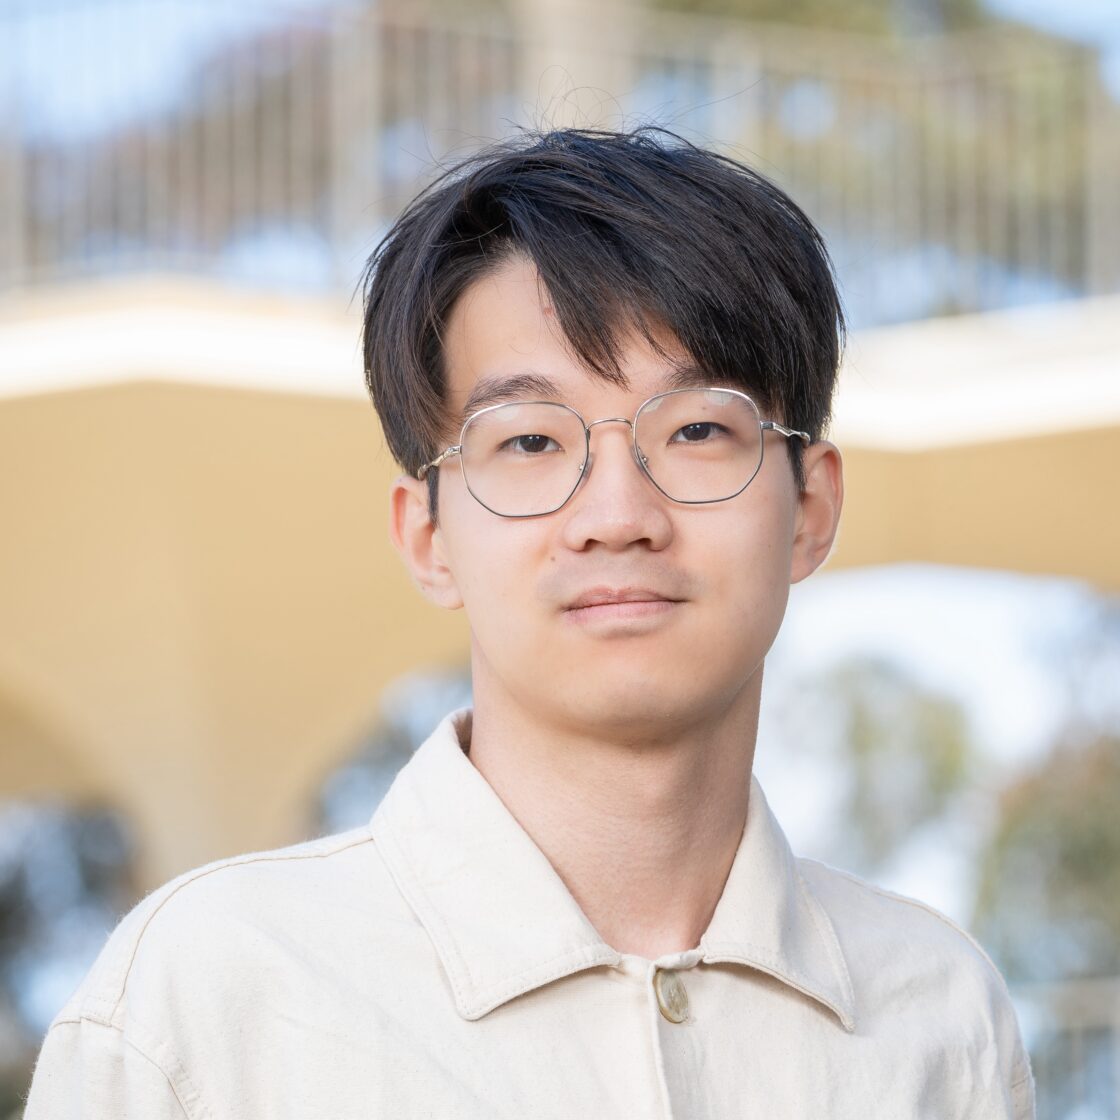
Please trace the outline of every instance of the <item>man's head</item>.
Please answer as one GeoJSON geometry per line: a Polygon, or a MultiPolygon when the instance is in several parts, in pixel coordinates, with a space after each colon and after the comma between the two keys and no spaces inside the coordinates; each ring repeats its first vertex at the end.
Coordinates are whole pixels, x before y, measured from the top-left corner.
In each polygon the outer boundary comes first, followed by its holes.
{"type": "Polygon", "coordinates": [[[558,131],[489,150],[446,175],[411,205],[372,257],[366,279],[365,348],[367,379],[391,449],[410,475],[394,486],[392,535],[424,592],[441,605],[468,609],[475,688],[580,725],[609,718],[628,728],[653,720],[666,732],[757,690],[760,664],[780,624],[790,583],[810,573],[829,550],[840,505],[840,457],[819,437],[827,421],[840,350],[842,317],[826,251],[812,224],[778,188],[734,162],[651,129],[629,134],[558,131]],[[749,394],[763,417],[810,434],[810,447],[767,431],[762,467],[748,487],[725,501],[691,505],[670,500],[640,471],[623,424],[597,425],[591,438],[591,464],[567,504],[544,517],[502,518],[472,498],[455,455],[428,476],[440,479],[437,524],[435,487],[414,477],[457,437],[482,382],[506,387],[501,400],[556,400],[586,419],[631,418],[645,399],[677,384],[688,369],[704,382],[749,394]],[[647,594],[647,603],[586,608],[587,600],[647,594]]]}
{"type": "MultiPolygon", "coordinates": [[[[394,457],[412,475],[458,432],[446,402],[446,357],[441,338],[453,305],[468,285],[516,254],[534,262],[566,338],[584,365],[606,379],[618,379],[617,336],[630,327],[650,338],[667,331],[713,379],[743,387],[763,409],[792,427],[820,437],[828,421],[844,323],[827,251],[812,223],[788,196],[761,176],[723,156],[692,146],[661,130],[641,129],[629,135],[563,130],[490,148],[450,170],[411,204],[370,259],[366,275],[364,355],[368,386],[394,457]]],[[[799,446],[790,445],[796,473],[799,446]]]]}

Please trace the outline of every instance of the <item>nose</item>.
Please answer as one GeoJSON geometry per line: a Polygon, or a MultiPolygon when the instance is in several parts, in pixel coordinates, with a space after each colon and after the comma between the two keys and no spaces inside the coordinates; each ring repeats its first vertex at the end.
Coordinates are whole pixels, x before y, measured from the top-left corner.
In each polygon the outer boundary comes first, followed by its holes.
{"type": "Polygon", "coordinates": [[[589,430],[604,424],[623,424],[627,430],[607,429],[597,435],[598,449],[592,448],[584,475],[577,491],[567,504],[563,532],[564,541],[571,549],[582,550],[597,544],[612,550],[623,549],[634,543],[642,543],[656,551],[666,547],[672,539],[672,524],[666,507],[668,501],[655,487],[641,468],[634,452],[632,420],[623,418],[607,418],[589,423],[589,430]]]}

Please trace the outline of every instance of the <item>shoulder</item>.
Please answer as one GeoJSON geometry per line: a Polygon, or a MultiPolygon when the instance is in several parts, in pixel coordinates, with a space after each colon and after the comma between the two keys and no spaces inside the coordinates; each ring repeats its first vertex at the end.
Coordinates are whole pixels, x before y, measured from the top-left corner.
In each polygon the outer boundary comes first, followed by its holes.
{"type": "Polygon", "coordinates": [[[851,948],[857,958],[902,952],[907,959],[922,960],[936,967],[950,964],[957,968],[970,968],[1002,989],[1002,978],[991,959],[975,938],[941,911],[917,899],[886,889],[851,873],[812,859],[798,858],[797,863],[803,880],[826,911],[846,952],[851,948]]]}
{"type": "Polygon", "coordinates": [[[1020,1086],[1029,1083],[1029,1068],[1009,990],[996,965],[976,939],[944,913],[919,900],[883,888],[850,873],[814,860],[800,858],[797,862],[804,883],[824,909],[834,929],[852,977],[862,1016],[886,1029],[900,1029],[900,1024],[911,1023],[928,1039],[951,1039],[972,1053],[986,1052],[998,1056],[1003,1083],[1020,1086]]]}
{"type": "Polygon", "coordinates": [[[86,1019],[112,1026],[123,1026],[130,997],[140,988],[157,999],[172,996],[172,988],[188,989],[204,978],[210,982],[222,958],[235,958],[254,940],[269,936],[270,931],[318,924],[346,898],[355,879],[375,877],[377,860],[368,827],[274,850],[252,853],[213,862],[180,875],[142,899],[114,929],[85,980],[56,1018],[56,1023],[86,1019]]]}

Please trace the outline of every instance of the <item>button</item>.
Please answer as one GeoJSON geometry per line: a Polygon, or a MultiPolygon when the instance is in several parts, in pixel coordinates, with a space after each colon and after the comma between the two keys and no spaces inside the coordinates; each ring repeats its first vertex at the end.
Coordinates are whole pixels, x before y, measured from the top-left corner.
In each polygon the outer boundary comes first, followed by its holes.
{"type": "Polygon", "coordinates": [[[678,972],[670,970],[657,969],[654,974],[653,983],[660,1011],[663,1017],[674,1024],[683,1023],[688,1017],[688,999],[686,990],[678,972]]]}

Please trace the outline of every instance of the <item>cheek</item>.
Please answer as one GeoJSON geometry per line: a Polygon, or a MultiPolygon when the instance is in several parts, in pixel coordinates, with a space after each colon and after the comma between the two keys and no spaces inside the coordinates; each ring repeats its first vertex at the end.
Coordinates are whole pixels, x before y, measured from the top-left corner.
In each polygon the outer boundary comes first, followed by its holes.
{"type": "Polygon", "coordinates": [[[758,544],[752,541],[726,542],[721,551],[723,562],[717,578],[717,601],[726,605],[727,612],[735,617],[733,621],[752,630],[756,629],[768,618],[775,614],[779,622],[789,591],[789,559],[783,550],[771,543],[758,544]]]}
{"type": "Polygon", "coordinates": [[[446,562],[451,570],[473,630],[485,631],[497,628],[507,632],[526,615],[529,576],[538,563],[539,547],[527,530],[528,524],[497,518],[468,498],[471,507],[456,506],[443,524],[446,562]]]}
{"type": "Polygon", "coordinates": [[[768,647],[781,623],[789,593],[792,524],[785,504],[756,502],[747,515],[730,519],[697,542],[695,556],[706,576],[713,609],[720,616],[727,643],[757,646],[761,641],[768,647]]]}

